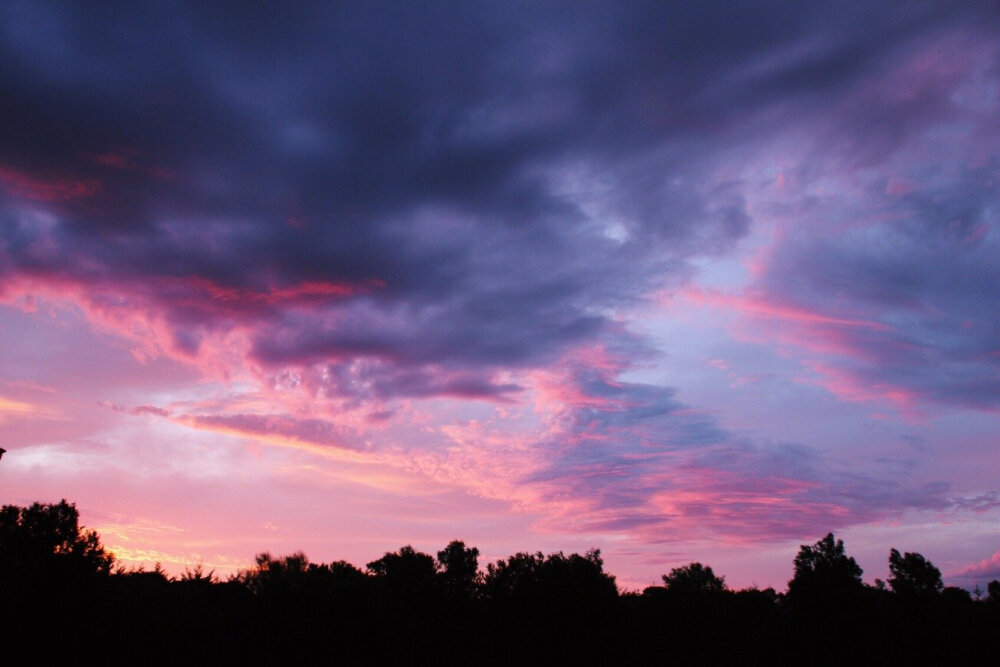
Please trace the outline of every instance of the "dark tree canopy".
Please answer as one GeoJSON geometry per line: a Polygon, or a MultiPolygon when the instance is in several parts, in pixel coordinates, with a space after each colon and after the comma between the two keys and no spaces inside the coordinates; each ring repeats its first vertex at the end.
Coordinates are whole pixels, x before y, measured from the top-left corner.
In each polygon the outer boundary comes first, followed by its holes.
{"type": "Polygon", "coordinates": [[[84,530],[79,524],[79,514],[74,504],[62,500],[55,504],[35,503],[28,507],[7,505],[0,508],[0,576],[5,584],[26,585],[33,579],[44,574],[48,578],[81,578],[108,575],[114,562],[113,555],[105,551],[96,532],[84,530]]]}
{"type": "Polygon", "coordinates": [[[269,594],[279,591],[297,591],[303,588],[309,567],[309,560],[303,552],[299,551],[280,558],[273,558],[269,552],[258,553],[255,558],[256,567],[252,570],[243,574],[247,587],[252,591],[259,594],[269,594]]]}
{"type": "Polygon", "coordinates": [[[1000,581],[996,580],[991,580],[987,586],[987,599],[994,604],[1000,605],[1000,581]]]}
{"type": "Polygon", "coordinates": [[[556,600],[571,604],[590,604],[613,599],[618,595],[614,576],[603,572],[603,561],[598,550],[592,549],[582,556],[576,553],[566,556],[560,551],[543,558],[542,553],[518,553],[505,560],[501,560],[489,565],[484,580],[484,586],[487,597],[494,599],[523,600],[529,599],[556,600]]]}
{"type": "Polygon", "coordinates": [[[662,576],[665,587],[672,593],[686,595],[714,594],[727,590],[724,578],[715,575],[711,567],[705,566],[698,562],[693,562],[685,566],[674,568],[667,574],[662,576]]]}
{"type": "Polygon", "coordinates": [[[417,595],[425,593],[433,588],[437,571],[435,560],[428,554],[416,551],[408,544],[395,552],[388,552],[381,558],[367,564],[367,569],[390,590],[401,595],[417,595]]]}
{"type": "Polygon", "coordinates": [[[904,595],[933,595],[941,592],[943,585],[940,570],[918,553],[905,553],[902,557],[897,549],[890,550],[889,561],[890,576],[888,583],[894,592],[904,595]]]}
{"type": "Polygon", "coordinates": [[[478,562],[479,550],[474,547],[468,549],[463,541],[453,540],[442,550],[437,553],[437,559],[440,566],[442,578],[448,591],[457,594],[470,594],[477,584],[478,578],[478,562]]]}
{"type": "MultiPolygon", "coordinates": [[[[662,575],[664,586],[649,587],[641,594],[619,591],[596,548],[582,554],[523,552],[491,563],[483,575],[478,568],[479,550],[455,539],[433,556],[406,546],[369,563],[367,573],[344,561],[312,564],[302,551],[280,557],[259,553],[255,565],[222,581],[200,566],[174,579],[158,565],[154,570],[116,568],[93,532],[80,529],[74,505],[60,504],[0,508],[0,625],[11,638],[29,637],[58,613],[60,630],[47,635],[74,652],[96,637],[113,638],[134,654],[155,650],[175,662],[319,663],[335,657],[342,662],[473,664],[484,661],[506,664],[553,662],[628,664],[792,664],[820,646],[819,662],[971,664],[977,651],[1000,642],[1000,582],[990,581],[987,600],[973,599],[965,589],[941,587],[939,570],[917,553],[889,552],[892,592],[864,587],[860,569],[832,534],[799,550],[788,596],[755,589],[733,591],[706,565],[694,561],[662,575]]],[[[57,662],[40,643],[32,648],[40,662],[57,662]]]]}
{"type": "Polygon", "coordinates": [[[535,553],[519,552],[512,555],[506,560],[502,559],[488,565],[484,580],[484,584],[487,596],[493,599],[499,599],[518,598],[536,587],[544,557],[540,551],[535,553]]]}
{"type": "Polygon", "coordinates": [[[789,582],[788,595],[801,600],[838,598],[855,594],[863,589],[862,570],[853,558],[846,555],[843,540],[835,540],[834,535],[830,533],[813,545],[802,545],[794,561],[794,576],[789,582]]]}
{"type": "Polygon", "coordinates": [[[436,572],[435,560],[429,555],[415,550],[411,545],[401,547],[398,552],[388,552],[381,558],[367,564],[367,569],[376,576],[393,578],[397,577],[408,578],[432,578],[436,572]]]}

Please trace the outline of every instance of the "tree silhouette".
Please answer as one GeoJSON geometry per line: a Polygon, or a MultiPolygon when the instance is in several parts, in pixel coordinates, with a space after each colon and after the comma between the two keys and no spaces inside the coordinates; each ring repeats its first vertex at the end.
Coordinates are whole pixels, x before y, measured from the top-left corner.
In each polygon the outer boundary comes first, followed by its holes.
{"type": "Polygon", "coordinates": [[[0,508],[0,579],[4,588],[17,587],[29,587],[44,577],[47,582],[55,583],[109,575],[114,561],[113,555],[105,551],[96,532],[84,530],[79,524],[79,516],[75,506],[64,499],[56,504],[35,503],[27,508],[9,504],[0,508]]]}
{"type": "Polygon", "coordinates": [[[582,556],[575,553],[567,557],[561,551],[545,557],[540,553],[518,553],[505,560],[500,560],[488,566],[484,584],[487,596],[493,599],[505,599],[518,601],[553,602],[572,606],[600,604],[617,597],[617,587],[614,576],[604,573],[600,550],[592,549],[582,556]]]}
{"type": "Polygon", "coordinates": [[[367,564],[367,568],[389,591],[398,596],[409,598],[427,594],[432,590],[437,572],[434,558],[428,554],[416,551],[408,544],[395,552],[388,552],[381,558],[367,564]]]}
{"type": "Polygon", "coordinates": [[[830,533],[813,545],[802,545],[794,561],[794,575],[788,585],[788,593],[791,598],[799,600],[820,600],[825,601],[850,597],[863,589],[862,570],[853,558],[846,555],[843,540],[835,540],[833,534],[830,533]]]}
{"type": "Polygon", "coordinates": [[[351,564],[343,560],[330,563],[327,567],[330,573],[332,581],[337,585],[359,585],[367,579],[367,575],[351,564]]]}
{"type": "Polygon", "coordinates": [[[191,583],[195,585],[209,585],[213,584],[218,580],[213,569],[206,574],[203,563],[199,563],[193,568],[185,567],[185,569],[178,579],[178,581],[191,583]]]}
{"type": "Polygon", "coordinates": [[[299,551],[281,558],[273,558],[269,552],[258,553],[255,558],[256,566],[254,570],[244,573],[245,581],[248,589],[254,593],[267,595],[280,593],[297,592],[304,588],[309,567],[309,560],[303,552],[299,551]]]}
{"type": "Polygon", "coordinates": [[[668,574],[661,576],[665,586],[670,593],[685,595],[698,595],[719,593],[727,590],[724,578],[716,576],[711,567],[704,566],[698,562],[694,562],[685,566],[674,568],[668,574]]]}
{"type": "Polygon", "coordinates": [[[94,532],[80,528],[75,506],[63,503],[0,508],[0,625],[10,637],[30,637],[54,609],[60,616],[58,630],[32,648],[41,662],[55,662],[44,652],[58,640],[73,654],[94,637],[110,637],[131,653],[155,649],[187,661],[202,659],[253,662],[320,662],[334,652],[348,662],[397,662],[428,659],[441,663],[503,662],[576,661],[639,664],[661,663],[792,662],[822,646],[819,662],[840,662],[859,656],[867,662],[971,662],[977,651],[1000,642],[1000,581],[989,581],[987,599],[978,602],[961,588],[941,588],[940,571],[919,554],[889,551],[892,592],[863,587],[860,569],[832,534],[799,550],[787,597],[768,590],[730,591],[711,568],[695,561],[662,575],[664,586],[651,587],[642,594],[619,592],[597,549],[583,553],[518,553],[489,565],[484,576],[478,570],[479,550],[454,539],[433,557],[407,546],[369,563],[367,574],[347,562],[311,563],[301,551],[282,557],[259,553],[254,567],[221,581],[199,565],[175,579],[162,570],[116,568],[94,532]]]}
{"type": "Polygon", "coordinates": [[[436,554],[441,571],[440,575],[449,594],[461,596],[471,596],[478,582],[478,562],[479,550],[475,547],[467,548],[463,541],[453,540],[442,550],[436,554]]]}
{"type": "Polygon", "coordinates": [[[890,549],[889,561],[890,577],[888,581],[890,587],[897,594],[912,596],[925,596],[938,594],[943,588],[940,570],[918,553],[905,553],[902,557],[897,549],[890,549]]]}
{"type": "Polygon", "coordinates": [[[484,579],[484,585],[488,598],[496,600],[524,598],[529,592],[537,587],[539,574],[544,558],[541,552],[534,553],[518,552],[505,560],[501,559],[494,563],[489,564],[484,579]]]}
{"type": "Polygon", "coordinates": [[[1000,607],[1000,581],[996,580],[991,580],[987,586],[987,601],[994,605],[1000,607]]]}
{"type": "Polygon", "coordinates": [[[540,583],[548,595],[561,598],[572,603],[589,605],[607,603],[617,597],[617,587],[614,576],[603,571],[603,560],[598,549],[591,549],[582,556],[576,553],[566,557],[560,552],[550,555],[542,565],[540,583]]]}

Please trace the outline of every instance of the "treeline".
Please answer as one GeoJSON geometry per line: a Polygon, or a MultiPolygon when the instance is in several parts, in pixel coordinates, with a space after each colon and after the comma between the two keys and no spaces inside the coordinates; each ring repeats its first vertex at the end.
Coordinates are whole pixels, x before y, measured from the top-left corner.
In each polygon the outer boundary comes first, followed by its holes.
{"type": "Polygon", "coordinates": [[[863,583],[861,569],[832,534],[799,549],[787,590],[732,589],[705,564],[691,563],[663,574],[663,584],[637,592],[621,592],[595,549],[584,554],[518,553],[480,568],[479,551],[456,539],[432,556],[407,546],[368,563],[363,570],[347,562],[311,563],[302,552],[280,557],[260,553],[253,567],[223,579],[199,566],[173,578],[160,569],[129,569],[115,562],[94,532],[81,529],[74,505],[65,502],[0,508],[0,627],[7,647],[30,641],[31,658],[44,665],[86,646],[105,648],[105,662],[234,659],[257,663],[365,662],[430,658],[447,663],[472,660],[480,664],[577,660],[647,664],[788,663],[805,659],[820,665],[852,660],[961,660],[995,652],[1000,638],[1000,581],[989,582],[986,597],[975,598],[962,588],[944,588],[939,570],[919,554],[889,550],[890,579],[872,586],[863,583]]]}

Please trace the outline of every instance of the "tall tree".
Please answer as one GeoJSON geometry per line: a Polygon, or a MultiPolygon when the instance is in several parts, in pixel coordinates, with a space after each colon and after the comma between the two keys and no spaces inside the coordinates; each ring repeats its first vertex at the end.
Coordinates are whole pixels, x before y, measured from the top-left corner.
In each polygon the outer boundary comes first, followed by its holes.
{"type": "Polygon", "coordinates": [[[890,576],[888,583],[895,593],[903,595],[917,595],[921,596],[934,595],[941,592],[943,585],[940,570],[918,553],[906,553],[901,556],[899,551],[894,548],[890,550],[889,561],[890,576]]]}
{"type": "Polygon", "coordinates": [[[850,596],[862,590],[862,570],[853,558],[846,555],[843,540],[835,540],[834,535],[830,533],[813,545],[802,545],[794,561],[794,576],[789,582],[788,594],[791,598],[799,600],[825,600],[838,599],[850,596]]]}
{"type": "Polygon", "coordinates": [[[436,554],[441,571],[440,575],[444,582],[446,589],[451,595],[470,596],[475,589],[478,582],[478,561],[479,551],[476,547],[467,548],[464,542],[457,540],[453,540],[442,550],[436,554]]]}

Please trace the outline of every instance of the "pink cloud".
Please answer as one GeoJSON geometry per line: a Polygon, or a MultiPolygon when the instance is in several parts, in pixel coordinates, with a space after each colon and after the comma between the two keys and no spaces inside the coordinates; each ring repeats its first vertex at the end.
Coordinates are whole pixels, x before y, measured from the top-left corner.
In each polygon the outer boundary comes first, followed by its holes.
{"type": "Polygon", "coordinates": [[[857,374],[831,363],[826,363],[819,361],[805,361],[805,365],[819,374],[821,379],[816,383],[843,399],[854,402],[886,401],[895,406],[908,418],[915,418],[919,415],[916,408],[920,397],[917,392],[906,388],[885,383],[875,383],[867,382],[857,374]]]}
{"type": "Polygon", "coordinates": [[[815,377],[801,376],[798,381],[819,385],[842,399],[854,402],[884,402],[894,406],[909,416],[915,416],[922,393],[888,377],[874,382],[864,369],[879,365],[888,354],[906,355],[913,353],[912,344],[897,338],[897,332],[885,323],[872,319],[831,315],[825,307],[809,308],[786,303],[779,297],[765,293],[727,293],[690,286],[674,296],[661,297],[661,301],[670,309],[685,303],[708,307],[726,314],[735,314],[738,318],[729,326],[737,337],[756,343],[777,344],[780,352],[799,360],[803,367],[815,373],[815,377]]]}
{"type": "Polygon", "coordinates": [[[285,307],[299,306],[310,303],[329,303],[331,299],[336,300],[349,298],[385,286],[384,280],[372,280],[362,284],[353,284],[322,281],[308,281],[297,284],[263,289],[223,286],[205,277],[194,276],[185,278],[162,277],[155,279],[161,290],[156,298],[167,299],[177,305],[210,311],[217,315],[221,313],[236,315],[251,312],[261,307],[281,305],[285,307]]]}
{"type": "Polygon", "coordinates": [[[131,407],[126,407],[112,403],[102,401],[99,404],[109,408],[116,412],[136,416],[142,416],[146,415],[160,417],[169,417],[171,413],[166,409],[150,405],[142,405],[131,407]]]}
{"type": "Polygon", "coordinates": [[[52,203],[66,202],[91,198],[102,192],[103,187],[101,182],[93,178],[83,179],[64,178],[60,177],[50,178],[38,177],[16,169],[0,165],[0,182],[11,195],[39,202],[52,203]]]}
{"type": "Polygon", "coordinates": [[[161,166],[145,164],[139,160],[139,151],[132,149],[119,149],[96,154],[92,158],[94,163],[102,167],[117,170],[137,172],[151,177],[159,181],[168,183],[177,181],[178,177],[175,171],[161,166]]]}
{"type": "Polygon", "coordinates": [[[352,435],[342,427],[326,420],[297,418],[289,415],[263,414],[227,414],[225,415],[189,415],[174,417],[174,421],[197,429],[255,438],[273,444],[305,448],[315,452],[327,453],[325,448],[351,450],[356,449],[352,435]]]}
{"type": "Polygon", "coordinates": [[[810,326],[826,326],[870,329],[878,331],[889,330],[888,326],[877,321],[835,317],[807,309],[786,304],[760,296],[726,294],[716,290],[708,290],[693,286],[683,289],[682,297],[697,304],[720,309],[734,311],[747,316],[764,318],[810,326]]]}
{"type": "Polygon", "coordinates": [[[1000,580],[1000,550],[990,556],[978,562],[968,566],[958,571],[954,576],[954,578],[963,580],[979,582],[997,579],[1000,580]]]}
{"type": "Polygon", "coordinates": [[[322,307],[383,286],[379,280],[356,285],[319,281],[257,289],[225,287],[205,278],[156,278],[136,282],[82,281],[55,274],[44,276],[22,276],[0,281],[0,302],[28,311],[37,310],[41,304],[57,307],[75,306],[81,309],[88,321],[99,329],[122,337],[133,345],[132,354],[142,362],[163,354],[173,359],[196,365],[207,375],[226,379],[256,365],[248,356],[259,320],[266,310],[322,307]]]}

